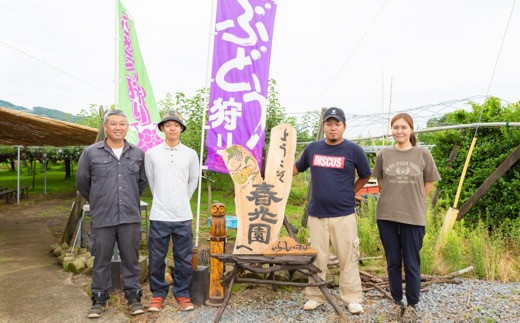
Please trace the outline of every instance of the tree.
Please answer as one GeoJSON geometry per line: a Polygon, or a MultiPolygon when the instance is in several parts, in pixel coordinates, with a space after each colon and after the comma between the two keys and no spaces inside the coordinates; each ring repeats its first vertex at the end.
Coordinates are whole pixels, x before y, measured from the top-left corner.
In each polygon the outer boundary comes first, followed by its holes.
{"type": "MultiPolygon", "coordinates": [[[[478,140],[471,159],[461,195],[459,206],[463,204],[520,143],[520,130],[507,127],[495,128],[486,128],[480,127],[478,131],[478,140]]],[[[439,204],[448,208],[453,202],[468,150],[474,134],[474,128],[463,131],[452,130],[420,135],[421,142],[435,145],[431,151],[442,178],[438,185],[442,192],[439,204]],[[449,168],[447,164],[449,154],[454,145],[458,145],[459,151],[455,160],[449,168]]],[[[520,212],[520,163],[517,163],[501,178],[490,189],[477,203],[464,218],[466,222],[475,223],[481,220],[492,226],[496,226],[506,219],[519,219],[520,212]]],[[[477,123],[482,112],[482,122],[504,122],[520,120],[520,102],[503,105],[498,98],[492,97],[482,104],[471,103],[472,111],[458,110],[432,121],[430,125],[477,123]]]]}
{"type": "Polygon", "coordinates": [[[99,113],[99,108],[102,107],[106,111],[114,108],[114,105],[100,105],[92,104],[87,108],[81,110],[76,121],[77,124],[83,125],[95,128],[99,128],[103,121],[99,113]]]}
{"type": "Polygon", "coordinates": [[[276,82],[274,79],[270,79],[268,83],[268,102],[266,114],[266,127],[265,146],[267,147],[270,141],[270,135],[271,129],[280,124],[284,123],[288,123],[295,126],[295,122],[294,118],[286,118],[286,109],[280,103],[278,97],[278,93],[276,90],[276,82]]]}
{"type": "Polygon", "coordinates": [[[319,110],[315,110],[311,111],[305,112],[301,119],[297,124],[296,128],[297,132],[297,138],[298,142],[307,142],[316,140],[318,133],[319,128],[320,112],[319,110]]]}
{"type": "Polygon", "coordinates": [[[17,151],[16,147],[12,146],[0,146],[0,162],[3,163],[9,163],[11,168],[11,171],[16,171],[15,166],[15,161],[17,157],[17,151]]]}
{"type": "Polygon", "coordinates": [[[164,115],[167,111],[174,110],[180,112],[184,120],[188,130],[183,133],[181,137],[181,140],[184,144],[193,149],[198,153],[200,152],[201,131],[203,107],[204,102],[208,100],[209,93],[208,89],[199,89],[193,97],[187,97],[183,92],[178,92],[174,94],[168,93],[166,94],[166,98],[158,102],[158,106],[160,115],[164,115]]]}

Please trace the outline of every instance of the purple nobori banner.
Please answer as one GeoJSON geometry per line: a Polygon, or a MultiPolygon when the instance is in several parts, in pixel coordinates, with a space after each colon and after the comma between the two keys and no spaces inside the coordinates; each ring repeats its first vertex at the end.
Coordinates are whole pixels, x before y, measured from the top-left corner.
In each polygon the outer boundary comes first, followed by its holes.
{"type": "Polygon", "coordinates": [[[218,0],[217,7],[213,56],[208,117],[208,127],[206,145],[208,152],[206,163],[209,170],[225,173],[229,173],[221,157],[221,151],[232,145],[241,145],[250,150],[260,165],[262,160],[262,149],[264,145],[267,102],[267,92],[272,38],[276,5],[273,1],[265,0],[218,0]]]}

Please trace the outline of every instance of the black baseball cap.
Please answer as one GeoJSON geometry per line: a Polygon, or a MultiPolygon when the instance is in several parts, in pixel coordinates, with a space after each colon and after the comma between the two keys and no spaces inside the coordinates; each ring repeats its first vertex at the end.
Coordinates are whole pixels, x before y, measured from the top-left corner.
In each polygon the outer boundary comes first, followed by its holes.
{"type": "Polygon", "coordinates": [[[334,107],[329,107],[325,112],[323,116],[323,122],[327,121],[328,119],[333,118],[341,122],[344,122],[345,124],[346,120],[345,115],[342,109],[334,107]]]}
{"type": "Polygon", "coordinates": [[[165,122],[170,121],[175,121],[179,123],[182,127],[182,131],[180,132],[184,132],[186,130],[186,126],[182,117],[177,111],[173,111],[171,110],[164,114],[162,120],[158,123],[158,127],[161,132],[162,130],[162,126],[165,122]]]}

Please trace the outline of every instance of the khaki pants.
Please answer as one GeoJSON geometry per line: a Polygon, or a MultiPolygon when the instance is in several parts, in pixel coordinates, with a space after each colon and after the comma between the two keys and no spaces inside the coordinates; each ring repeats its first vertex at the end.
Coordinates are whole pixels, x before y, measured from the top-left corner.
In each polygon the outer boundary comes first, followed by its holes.
{"type": "MultiPolygon", "coordinates": [[[[339,262],[339,268],[340,272],[339,283],[340,297],[346,304],[355,302],[360,303],[362,300],[362,290],[358,267],[359,251],[359,241],[357,229],[357,217],[355,213],[346,216],[327,218],[321,218],[310,216],[308,220],[311,246],[317,249],[318,253],[314,264],[322,271],[318,276],[324,280],[326,279],[327,266],[331,244],[339,262]]],[[[325,297],[317,287],[306,287],[305,292],[308,299],[322,303],[326,301],[325,297]]],[[[309,281],[314,281],[311,277],[309,281]]]]}

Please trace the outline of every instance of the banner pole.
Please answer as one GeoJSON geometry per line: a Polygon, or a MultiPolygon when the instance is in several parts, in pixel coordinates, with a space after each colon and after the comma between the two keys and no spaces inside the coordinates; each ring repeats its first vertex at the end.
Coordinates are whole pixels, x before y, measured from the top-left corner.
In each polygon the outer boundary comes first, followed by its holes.
{"type": "MultiPolygon", "coordinates": [[[[208,101],[206,97],[210,95],[204,93],[202,105],[202,112],[201,135],[201,140],[199,160],[199,175],[197,203],[196,226],[196,233],[195,248],[198,248],[199,240],[200,217],[201,197],[202,171],[203,169],[207,169],[207,167],[203,166],[203,159],[204,145],[206,125],[206,116],[208,101]]],[[[215,0],[211,0],[212,5],[211,5],[210,28],[209,32],[208,49],[207,61],[206,82],[205,86],[208,90],[210,88],[211,80],[211,61],[213,52],[213,48],[215,31],[215,23],[216,15],[215,4],[215,0]]]]}
{"type": "Polygon", "coordinates": [[[22,146],[18,145],[17,148],[17,195],[16,193],[17,199],[17,204],[19,204],[20,198],[20,165],[21,165],[20,161],[21,155],[20,150],[22,146]]]}
{"type": "Polygon", "coordinates": [[[114,61],[115,65],[114,74],[114,108],[117,109],[118,107],[118,82],[119,84],[118,70],[119,66],[118,61],[119,38],[118,31],[119,17],[118,12],[119,14],[119,8],[118,4],[119,0],[114,0],[115,6],[115,36],[114,40],[115,42],[114,61]]]}

